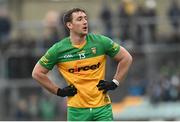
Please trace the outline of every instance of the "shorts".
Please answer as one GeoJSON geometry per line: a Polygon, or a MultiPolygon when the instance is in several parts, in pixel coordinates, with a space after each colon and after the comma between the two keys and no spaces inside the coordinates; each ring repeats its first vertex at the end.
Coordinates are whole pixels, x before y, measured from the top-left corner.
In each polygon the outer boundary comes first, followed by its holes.
{"type": "Polygon", "coordinates": [[[111,104],[106,105],[101,107],[91,108],[82,108],[68,107],[67,112],[67,120],[70,121],[113,121],[112,107],[111,104]]]}

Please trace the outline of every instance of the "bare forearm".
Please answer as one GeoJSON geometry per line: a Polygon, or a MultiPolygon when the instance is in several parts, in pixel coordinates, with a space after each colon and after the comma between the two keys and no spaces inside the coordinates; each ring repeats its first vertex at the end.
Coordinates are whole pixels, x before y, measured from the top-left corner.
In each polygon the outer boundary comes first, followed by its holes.
{"type": "Polygon", "coordinates": [[[115,79],[119,81],[123,81],[127,74],[132,63],[132,58],[133,57],[129,56],[125,58],[120,61],[119,61],[116,72],[114,76],[114,80],[115,79]]]}
{"type": "Polygon", "coordinates": [[[41,84],[39,85],[41,85],[45,88],[50,92],[54,94],[58,93],[57,92],[58,86],[53,83],[47,76],[48,75],[41,73],[37,73],[39,74],[33,74],[33,78],[41,84]]]}

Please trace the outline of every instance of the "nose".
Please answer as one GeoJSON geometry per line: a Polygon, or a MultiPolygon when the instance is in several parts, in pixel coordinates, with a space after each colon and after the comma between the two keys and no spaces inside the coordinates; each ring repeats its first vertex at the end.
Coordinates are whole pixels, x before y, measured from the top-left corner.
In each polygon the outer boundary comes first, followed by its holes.
{"type": "Polygon", "coordinates": [[[87,21],[84,17],[83,22],[83,24],[87,24],[87,21]]]}

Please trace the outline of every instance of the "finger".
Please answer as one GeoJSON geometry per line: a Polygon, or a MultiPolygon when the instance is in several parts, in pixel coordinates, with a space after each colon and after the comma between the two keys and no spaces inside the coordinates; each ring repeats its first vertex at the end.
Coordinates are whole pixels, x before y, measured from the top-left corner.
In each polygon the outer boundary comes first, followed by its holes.
{"type": "Polygon", "coordinates": [[[102,82],[106,82],[103,80],[98,81],[101,83],[102,82]]]}
{"type": "Polygon", "coordinates": [[[69,96],[75,96],[73,95],[77,94],[77,92],[73,92],[75,91],[71,92],[70,91],[69,96]]]}
{"type": "Polygon", "coordinates": [[[105,83],[102,83],[98,84],[97,88],[98,87],[105,87],[105,83]]]}
{"type": "Polygon", "coordinates": [[[76,94],[77,92],[76,88],[73,92],[74,93],[76,94]]]}
{"type": "Polygon", "coordinates": [[[103,83],[98,83],[97,87],[101,86],[103,83]]]}
{"type": "Polygon", "coordinates": [[[70,94],[67,96],[74,96],[76,94],[70,94]]]}
{"type": "Polygon", "coordinates": [[[98,90],[105,90],[101,87],[99,87],[98,90]]]}
{"type": "Polygon", "coordinates": [[[106,89],[108,87],[104,84],[102,84],[102,86],[101,84],[99,88],[106,89]]]}
{"type": "Polygon", "coordinates": [[[104,89],[103,94],[107,93],[107,90],[105,90],[104,89]]]}
{"type": "Polygon", "coordinates": [[[102,80],[100,80],[97,86],[103,83],[105,82],[102,80]]]}
{"type": "Polygon", "coordinates": [[[76,89],[75,86],[71,85],[71,87],[70,85],[71,89],[76,89]]]}
{"type": "Polygon", "coordinates": [[[73,94],[77,94],[77,90],[73,92],[75,93],[73,94]]]}
{"type": "Polygon", "coordinates": [[[76,90],[75,89],[72,89],[68,92],[74,93],[76,90]]]}

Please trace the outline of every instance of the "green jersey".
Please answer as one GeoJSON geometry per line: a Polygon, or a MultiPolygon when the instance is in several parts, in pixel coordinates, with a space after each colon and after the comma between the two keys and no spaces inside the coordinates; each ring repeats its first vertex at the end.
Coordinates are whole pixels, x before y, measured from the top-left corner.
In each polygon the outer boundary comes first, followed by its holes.
{"type": "Polygon", "coordinates": [[[86,35],[86,39],[83,44],[79,45],[73,45],[70,40],[70,38],[68,37],[60,41],[53,45],[39,61],[40,64],[44,67],[50,70],[55,66],[53,65],[57,65],[59,71],[63,76],[67,82],[68,84],[72,84],[77,88],[77,92],[76,96],[68,97],[68,106],[80,108],[88,108],[99,107],[110,103],[111,102],[109,97],[107,94],[103,94],[101,90],[100,92],[96,86],[101,79],[102,81],[105,77],[105,75],[106,55],[110,55],[108,56],[113,57],[120,51],[120,46],[107,37],[101,35],[91,34],[86,35]]]}

